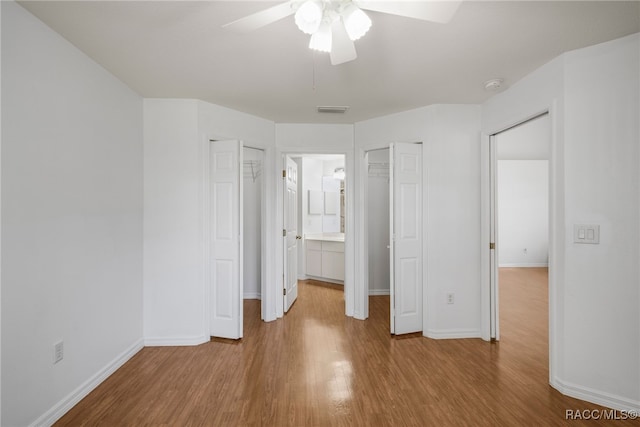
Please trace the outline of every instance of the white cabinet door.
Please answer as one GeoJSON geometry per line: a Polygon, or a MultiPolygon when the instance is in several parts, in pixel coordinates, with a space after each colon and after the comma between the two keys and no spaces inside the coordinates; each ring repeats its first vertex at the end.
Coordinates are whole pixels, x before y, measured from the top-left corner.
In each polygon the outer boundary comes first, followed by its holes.
{"type": "Polygon", "coordinates": [[[308,240],[306,243],[306,274],[311,276],[320,277],[322,276],[322,245],[320,241],[308,240]]]}
{"type": "Polygon", "coordinates": [[[390,193],[391,205],[390,220],[392,241],[391,254],[390,292],[391,316],[391,334],[401,334],[422,331],[422,157],[422,146],[418,144],[397,143],[391,145],[390,156],[390,193]]]}
{"type": "Polygon", "coordinates": [[[344,281],[344,243],[342,242],[322,241],[322,277],[328,278],[328,279],[344,281]]]}
{"type": "Polygon", "coordinates": [[[242,149],[240,141],[216,141],[210,143],[210,281],[210,332],[211,336],[235,339],[242,338],[242,301],[240,289],[242,282],[242,250],[241,245],[242,213],[240,201],[242,197],[242,181],[240,177],[240,170],[242,149]]]}
{"type": "Polygon", "coordinates": [[[322,251],[322,277],[328,278],[328,279],[344,281],[344,253],[342,252],[322,251]]]}

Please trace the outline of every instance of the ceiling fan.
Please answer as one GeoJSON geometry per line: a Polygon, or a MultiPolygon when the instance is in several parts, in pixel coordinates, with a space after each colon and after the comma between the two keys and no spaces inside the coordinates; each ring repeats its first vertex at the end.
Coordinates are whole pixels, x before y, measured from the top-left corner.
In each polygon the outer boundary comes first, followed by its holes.
{"type": "Polygon", "coordinates": [[[223,27],[234,31],[244,33],[252,31],[294,14],[296,24],[301,31],[311,35],[309,48],[330,53],[331,64],[336,65],[351,61],[357,58],[354,42],[365,34],[371,26],[371,20],[362,9],[366,10],[440,23],[446,23],[453,17],[461,2],[454,0],[435,1],[425,0],[402,0],[398,1],[384,0],[291,0],[250,15],[224,25],[223,27]]]}

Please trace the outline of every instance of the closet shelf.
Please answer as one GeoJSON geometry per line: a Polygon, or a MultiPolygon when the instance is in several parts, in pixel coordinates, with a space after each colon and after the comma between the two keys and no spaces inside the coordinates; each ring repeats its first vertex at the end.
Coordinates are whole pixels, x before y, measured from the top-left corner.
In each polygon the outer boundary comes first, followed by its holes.
{"type": "Polygon", "coordinates": [[[262,172],[262,162],[258,160],[244,160],[243,163],[243,174],[245,178],[251,178],[255,184],[256,179],[261,176],[262,172]]]}

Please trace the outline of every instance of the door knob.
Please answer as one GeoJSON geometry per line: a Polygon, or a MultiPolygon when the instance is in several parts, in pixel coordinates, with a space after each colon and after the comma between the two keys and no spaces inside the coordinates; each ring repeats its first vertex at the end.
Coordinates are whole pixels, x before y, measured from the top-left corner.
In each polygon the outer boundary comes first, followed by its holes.
{"type": "Polygon", "coordinates": [[[302,239],[302,237],[298,235],[296,237],[297,241],[298,240],[302,239]]]}

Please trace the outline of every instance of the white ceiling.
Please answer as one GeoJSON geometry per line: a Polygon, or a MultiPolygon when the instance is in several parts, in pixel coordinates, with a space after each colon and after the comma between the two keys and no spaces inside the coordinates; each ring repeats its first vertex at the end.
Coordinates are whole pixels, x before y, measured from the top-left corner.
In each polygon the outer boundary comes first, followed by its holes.
{"type": "Polygon", "coordinates": [[[480,104],[493,94],[483,91],[483,81],[502,76],[508,86],[563,52],[599,43],[640,31],[640,2],[586,1],[501,1],[497,2],[465,1],[449,24],[438,24],[371,12],[372,29],[356,43],[358,60],[337,66],[330,65],[328,54],[314,53],[307,48],[308,36],[299,31],[290,17],[248,34],[239,35],[220,28],[227,23],[280,2],[235,0],[231,1],[26,1],[21,4],[144,97],[196,98],[279,122],[298,123],[350,123],[431,104],[447,103],[480,104]],[[351,109],[344,115],[316,113],[318,105],[349,105],[351,109]]]}

